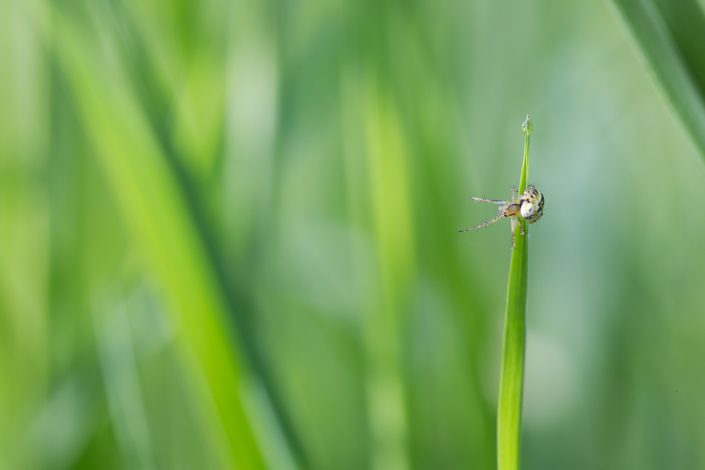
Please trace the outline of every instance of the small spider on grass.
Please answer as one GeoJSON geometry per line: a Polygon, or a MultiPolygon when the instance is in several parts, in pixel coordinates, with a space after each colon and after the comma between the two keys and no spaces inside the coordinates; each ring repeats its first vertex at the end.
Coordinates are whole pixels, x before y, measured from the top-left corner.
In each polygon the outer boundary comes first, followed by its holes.
{"type": "Polygon", "coordinates": [[[500,205],[498,214],[493,218],[479,225],[459,230],[459,232],[471,231],[484,228],[506,218],[511,219],[512,239],[512,246],[514,246],[515,233],[518,227],[524,235],[524,226],[522,219],[531,224],[537,222],[543,214],[544,202],[544,195],[533,185],[529,185],[525,191],[519,196],[516,188],[512,188],[512,197],[510,201],[480,198],[473,196],[474,201],[500,205]]]}

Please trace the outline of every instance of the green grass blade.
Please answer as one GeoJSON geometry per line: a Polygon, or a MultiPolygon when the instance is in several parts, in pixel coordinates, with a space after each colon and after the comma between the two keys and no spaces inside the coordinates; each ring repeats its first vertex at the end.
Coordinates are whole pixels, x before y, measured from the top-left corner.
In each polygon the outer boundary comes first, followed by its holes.
{"type": "Polygon", "coordinates": [[[162,287],[175,325],[179,327],[187,355],[187,364],[196,380],[204,414],[210,422],[211,436],[220,452],[223,466],[253,469],[266,468],[264,453],[248,412],[243,391],[244,365],[226,320],[226,303],[197,232],[182,191],[142,113],[120,68],[104,58],[109,42],[100,45],[70,18],[57,10],[52,18],[51,45],[71,87],[78,111],[96,151],[96,157],[102,162],[125,221],[129,225],[136,244],[146,264],[162,287]]]}
{"type": "Polygon", "coordinates": [[[675,2],[657,2],[653,0],[613,0],[617,6],[668,98],[679,115],[704,159],[705,157],[705,59],[702,54],[702,45],[705,41],[705,16],[700,6],[693,0],[683,0],[675,2]]]}
{"type": "MultiPolygon", "coordinates": [[[[521,424],[526,334],[526,309],[528,254],[528,225],[522,222],[525,226],[524,231],[517,229],[511,257],[508,282],[501,376],[497,418],[498,458],[498,470],[514,470],[520,467],[521,424]]],[[[519,190],[521,194],[526,188],[529,170],[530,135],[532,126],[528,116],[522,127],[525,138],[523,159],[519,190]]]]}

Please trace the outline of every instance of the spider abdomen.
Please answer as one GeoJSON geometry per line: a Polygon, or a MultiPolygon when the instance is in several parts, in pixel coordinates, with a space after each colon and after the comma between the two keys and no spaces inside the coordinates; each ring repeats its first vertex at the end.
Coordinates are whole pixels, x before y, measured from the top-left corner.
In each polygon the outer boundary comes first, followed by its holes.
{"type": "Polygon", "coordinates": [[[544,196],[535,186],[530,185],[522,195],[520,199],[521,202],[520,211],[521,216],[529,223],[534,223],[540,219],[543,214],[544,202],[544,196]]]}

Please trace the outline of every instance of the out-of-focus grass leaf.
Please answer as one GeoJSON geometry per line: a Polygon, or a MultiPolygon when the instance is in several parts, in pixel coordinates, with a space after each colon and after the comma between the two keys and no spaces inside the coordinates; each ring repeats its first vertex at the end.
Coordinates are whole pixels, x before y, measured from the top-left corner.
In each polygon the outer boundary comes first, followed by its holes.
{"type": "Polygon", "coordinates": [[[705,56],[702,49],[705,42],[705,15],[700,5],[694,0],[667,1],[663,0],[614,0],[665,92],[705,159],[705,56]]]}
{"type": "Polygon", "coordinates": [[[94,314],[95,327],[102,371],[107,397],[123,459],[129,467],[147,470],[156,468],[156,462],[153,453],[153,446],[144,403],[140,390],[137,359],[134,349],[133,340],[127,317],[128,306],[126,301],[123,305],[118,305],[106,314],[94,314]]]}
{"type": "Polygon", "coordinates": [[[410,186],[407,168],[405,141],[394,104],[385,100],[376,85],[371,85],[370,102],[368,106],[368,143],[371,201],[379,260],[380,283],[383,294],[372,315],[368,317],[367,332],[369,362],[368,395],[370,403],[370,416],[372,431],[376,444],[373,450],[372,467],[378,469],[403,469],[410,468],[407,443],[408,435],[408,416],[405,408],[407,399],[402,379],[402,339],[399,335],[404,321],[404,298],[413,278],[414,256],[412,229],[412,212],[409,203],[410,186]]]}
{"type": "Polygon", "coordinates": [[[125,220],[132,232],[146,262],[163,288],[186,346],[198,365],[194,372],[201,371],[210,398],[204,401],[204,409],[212,411],[214,439],[223,441],[223,464],[227,467],[264,468],[263,455],[244,407],[242,392],[242,368],[226,322],[223,294],[219,292],[202,245],[177,182],[145,120],[123,74],[116,52],[107,38],[87,35],[85,28],[76,26],[68,16],[55,11],[51,26],[51,37],[58,61],[69,82],[85,125],[96,151],[96,155],[103,163],[125,220]]]}
{"type": "Polygon", "coordinates": [[[105,405],[97,392],[95,384],[84,370],[84,373],[75,373],[66,377],[55,385],[53,390],[48,391],[46,399],[29,421],[21,442],[0,458],[1,468],[76,468],[79,461],[98,432],[104,412],[105,405]],[[19,461],[11,459],[18,457],[12,454],[19,454],[19,461]],[[42,448],[41,454],[36,452],[36,448],[42,448]]]}
{"type": "Polygon", "coordinates": [[[49,378],[51,357],[48,351],[51,335],[48,298],[44,295],[50,257],[47,251],[49,216],[48,205],[44,197],[43,170],[46,163],[47,131],[43,117],[47,110],[44,54],[41,44],[28,28],[31,23],[29,2],[3,1],[0,6],[0,101],[3,105],[0,111],[0,260],[0,376],[5,379],[0,389],[0,468],[26,468],[30,461],[16,459],[24,436],[16,430],[26,427],[36,408],[42,405],[49,378]]]}

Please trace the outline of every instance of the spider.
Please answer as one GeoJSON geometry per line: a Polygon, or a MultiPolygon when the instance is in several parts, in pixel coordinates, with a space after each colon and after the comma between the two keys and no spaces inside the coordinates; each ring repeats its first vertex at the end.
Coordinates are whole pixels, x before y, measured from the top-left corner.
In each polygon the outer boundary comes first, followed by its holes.
{"type": "Polygon", "coordinates": [[[512,188],[512,198],[510,201],[481,198],[472,196],[475,201],[487,203],[496,204],[500,206],[498,214],[493,218],[479,225],[459,230],[459,232],[463,232],[480,229],[493,224],[505,218],[511,219],[512,237],[512,244],[514,247],[514,240],[517,227],[520,227],[521,234],[524,235],[524,225],[521,220],[522,219],[531,224],[537,222],[543,214],[544,202],[544,195],[533,185],[529,185],[519,198],[517,188],[512,188]]]}

